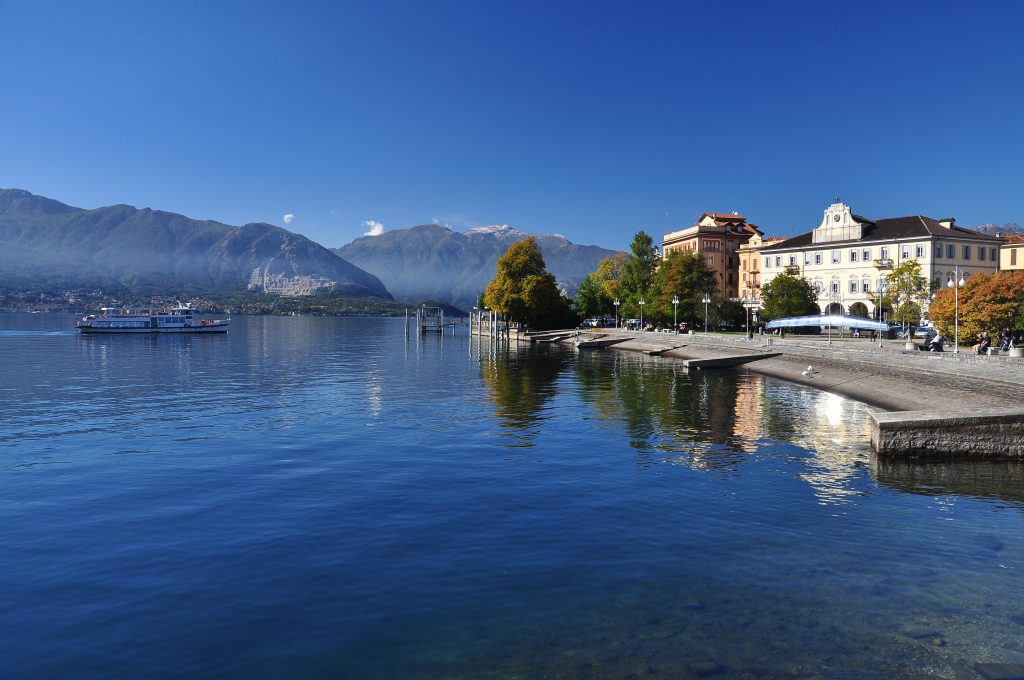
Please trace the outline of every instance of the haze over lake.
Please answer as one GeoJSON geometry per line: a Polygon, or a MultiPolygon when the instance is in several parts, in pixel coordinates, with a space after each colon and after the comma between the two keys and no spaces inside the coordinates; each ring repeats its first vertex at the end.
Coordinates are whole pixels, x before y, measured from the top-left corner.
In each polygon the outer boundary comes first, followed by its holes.
{"type": "Polygon", "coordinates": [[[235,317],[227,336],[76,336],[70,314],[0,314],[0,462],[0,590],[4,677],[357,677],[361,678],[825,677],[970,677],[977,662],[1024,663],[1024,607],[1019,598],[1024,552],[1024,476],[1021,463],[917,464],[873,459],[864,404],[742,371],[688,373],[671,361],[627,353],[505,348],[466,335],[405,336],[400,318],[235,317]]]}

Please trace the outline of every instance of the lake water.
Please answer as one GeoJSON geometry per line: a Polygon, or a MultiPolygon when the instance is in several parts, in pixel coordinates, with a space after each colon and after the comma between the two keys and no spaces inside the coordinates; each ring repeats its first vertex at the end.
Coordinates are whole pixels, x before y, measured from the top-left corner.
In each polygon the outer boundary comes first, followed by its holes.
{"type": "Polygon", "coordinates": [[[0,313],[0,675],[6,678],[317,678],[976,677],[976,663],[1024,664],[1024,465],[1011,463],[929,464],[878,462],[871,454],[865,405],[745,372],[687,372],[669,360],[611,351],[578,354],[564,349],[504,349],[465,334],[406,338],[401,319],[236,317],[227,336],[76,336],[71,315],[0,313]]]}

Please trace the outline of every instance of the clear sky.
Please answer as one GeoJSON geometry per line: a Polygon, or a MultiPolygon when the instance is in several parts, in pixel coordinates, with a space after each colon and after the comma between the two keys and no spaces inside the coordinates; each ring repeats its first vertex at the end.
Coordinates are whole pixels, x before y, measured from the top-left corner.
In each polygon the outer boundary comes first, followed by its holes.
{"type": "Polygon", "coordinates": [[[703,211],[740,212],[774,236],[811,230],[837,194],[858,213],[873,219],[910,214],[957,218],[961,225],[1024,220],[1024,2],[811,2],[473,1],[259,2],[140,2],[0,0],[0,188],[21,188],[87,209],[122,202],[235,224],[264,221],[294,230],[330,247],[341,246],[379,224],[389,230],[435,221],[459,229],[503,222],[525,231],[560,233],[578,243],[625,249],[637,229],[654,235],[690,225],[703,211]]]}

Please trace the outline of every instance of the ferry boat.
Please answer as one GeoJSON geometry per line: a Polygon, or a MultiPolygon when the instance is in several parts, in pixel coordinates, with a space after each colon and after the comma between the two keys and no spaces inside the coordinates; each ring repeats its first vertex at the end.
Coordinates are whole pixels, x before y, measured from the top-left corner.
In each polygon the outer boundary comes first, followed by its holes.
{"type": "Polygon", "coordinates": [[[195,317],[195,311],[190,305],[179,305],[175,307],[159,311],[128,308],[121,309],[109,307],[101,308],[100,315],[87,315],[75,324],[79,333],[226,333],[231,319],[202,320],[195,317]]]}

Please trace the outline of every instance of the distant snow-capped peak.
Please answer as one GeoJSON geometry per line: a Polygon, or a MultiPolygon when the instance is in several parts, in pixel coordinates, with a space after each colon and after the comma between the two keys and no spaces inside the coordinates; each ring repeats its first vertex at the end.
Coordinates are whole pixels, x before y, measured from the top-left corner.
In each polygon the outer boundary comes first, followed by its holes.
{"type": "Polygon", "coordinates": [[[490,234],[498,236],[511,236],[515,237],[528,235],[506,224],[500,224],[498,225],[487,225],[470,229],[465,232],[467,234],[490,234]]]}
{"type": "Polygon", "coordinates": [[[509,238],[521,239],[531,235],[541,238],[548,237],[565,238],[558,234],[532,234],[518,230],[506,224],[500,224],[498,225],[487,225],[470,229],[465,232],[468,235],[492,235],[500,237],[509,238]]]}

